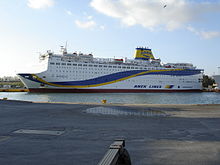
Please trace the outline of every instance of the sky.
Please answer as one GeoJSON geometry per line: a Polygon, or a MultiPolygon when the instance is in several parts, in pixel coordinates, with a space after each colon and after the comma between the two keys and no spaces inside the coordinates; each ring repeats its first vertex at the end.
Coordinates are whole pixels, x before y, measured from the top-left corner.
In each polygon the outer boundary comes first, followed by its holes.
{"type": "Polygon", "coordinates": [[[160,58],[163,63],[173,63],[177,62],[192,63],[200,69],[204,69],[205,74],[211,75],[216,74],[220,74],[218,67],[220,67],[220,0],[0,0],[0,77],[5,76],[13,76],[20,72],[27,73],[39,62],[39,53],[45,53],[48,49],[59,54],[60,47],[67,42],[67,48],[69,52],[79,51],[85,53],[91,53],[96,57],[117,58],[126,57],[132,59],[136,47],[141,46],[151,48],[155,57],[160,58]]]}

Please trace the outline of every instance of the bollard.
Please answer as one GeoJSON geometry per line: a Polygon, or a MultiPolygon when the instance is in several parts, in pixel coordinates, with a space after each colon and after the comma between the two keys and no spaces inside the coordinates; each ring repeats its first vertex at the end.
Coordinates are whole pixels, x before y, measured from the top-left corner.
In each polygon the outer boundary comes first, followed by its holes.
{"type": "Polygon", "coordinates": [[[102,159],[98,164],[99,165],[131,165],[131,162],[130,157],[128,152],[125,148],[125,140],[123,139],[117,139],[119,140],[115,140],[113,144],[110,145],[109,149],[106,153],[104,157],[102,159]]]}
{"type": "Polygon", "coordinates": [[[101,103],[106,104],[107,102],[107,100],[105,99],[101,101],[103,102],[101,103]]]}

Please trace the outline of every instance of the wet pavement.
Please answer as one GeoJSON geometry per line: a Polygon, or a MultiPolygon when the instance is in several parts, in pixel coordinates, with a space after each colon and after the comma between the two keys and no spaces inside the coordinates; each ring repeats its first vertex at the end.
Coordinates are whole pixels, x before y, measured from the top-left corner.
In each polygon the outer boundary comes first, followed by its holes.
{"type": "Polygon", "coordinates": [[[38,165],[54,165],[58,164],[67,165],[73,164],[80,165],[97,165],[107,151],[109,146],[115,139],[123,138],[127,141],[125,146],[129,153],[131,158],[132,164],[137,165],[198,165],[204,164],[211,165],[220,165],[220,105],[133,105],[111,104],[87,104],[37,103],[0,100],[0,164],[5,165],[23,165],[27,164],[38,165]]]}

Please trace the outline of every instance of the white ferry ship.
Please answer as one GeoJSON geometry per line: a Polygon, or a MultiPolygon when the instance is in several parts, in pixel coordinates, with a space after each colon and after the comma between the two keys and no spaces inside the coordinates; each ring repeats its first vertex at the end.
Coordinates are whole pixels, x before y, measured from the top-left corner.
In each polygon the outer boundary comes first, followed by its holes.
{"type": "Polygon", "coordinates": [[[94,58],[92,54],[84,54],[75,52],[73,53],[68,53],[65,47],[61,47],[61,54],[55,54],[50,51],[40,56],[40,64],[44,67],[44,71],[37,73],[19,73],[18,75],[21,80],[29,90],[31,92],[75,92],[77,93],[82,92],[86,93],[93,92],[101,92],[105,93],[116,92],[171,92],[187,92],[202,91],[202,81],[203,69],[196,69],[196,67],[189,63],[173,63],[161,64],[161,59],[155,59],[150,48],[137,47],[135,51],[134,59],[120,58],[119,59],[113,58],[94,58]]]}

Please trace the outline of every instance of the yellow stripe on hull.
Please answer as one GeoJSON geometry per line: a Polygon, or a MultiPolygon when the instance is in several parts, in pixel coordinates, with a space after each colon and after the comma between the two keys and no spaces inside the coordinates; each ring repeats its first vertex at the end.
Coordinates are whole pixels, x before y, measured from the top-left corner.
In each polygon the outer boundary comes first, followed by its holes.
{"type": "Polygon", "coordinates": [[[80,85],[82,86],[76,85],[61,85],[53,83],[48,82],[43,79],[39,77],[35,74],[33,74],[31,75],[37,79],[35,80],[37,80],[45,84],[52,86],[61,87],[76,88],[86,88],[95,87],[111,84],[122,81],[139,76],[144,74],[158,72],[173,71],[180,71],[185,69],[171,69],[169,70],[156,70],[146,71],[132,75],[127,77],[121,78],[120,79],[107,82],[98,84],[88,85],[80,85]]]}

